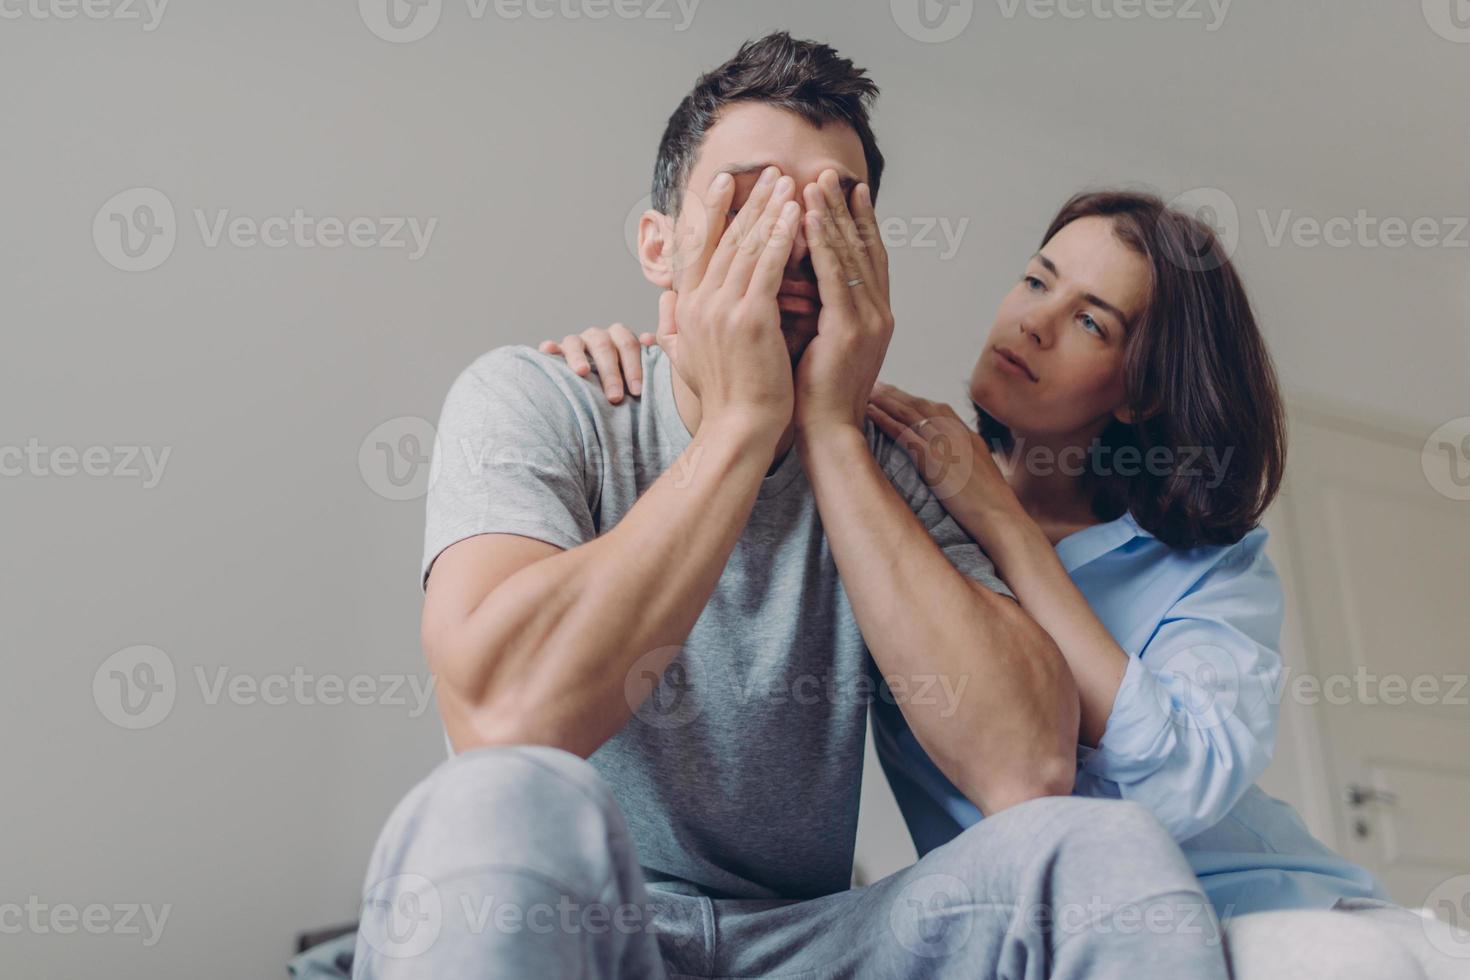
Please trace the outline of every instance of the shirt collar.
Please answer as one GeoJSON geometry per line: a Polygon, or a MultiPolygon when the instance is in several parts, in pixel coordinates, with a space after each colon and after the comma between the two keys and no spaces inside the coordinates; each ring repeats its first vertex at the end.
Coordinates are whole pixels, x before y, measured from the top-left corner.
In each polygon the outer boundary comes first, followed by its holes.
{"type": "Polygon", "coordinates": [[[1152,534],[1138,524],[1129,511],[1116,519],[1082,529],[1062,539],[1055,546],[1056,553],[1069,573],[1119,548],[1138,537],[1153,538],[1152,534]]]}

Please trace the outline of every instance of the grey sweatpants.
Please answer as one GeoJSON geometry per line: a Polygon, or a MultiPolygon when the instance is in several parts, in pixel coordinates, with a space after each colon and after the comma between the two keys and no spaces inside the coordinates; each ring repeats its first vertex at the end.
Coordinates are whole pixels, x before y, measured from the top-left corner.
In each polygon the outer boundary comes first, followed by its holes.
{"type": "Polygon", "coordinates": [[[591,765],[575,755],[541,746],[481,749],[449,759],[404,798],[382,832],[369,868],[354,970],[356,978],[515,978],[519,980],[598,980],[700,978],[1009,978],[1226,980],[1219,925],[1185,858],[1156,819],[1136,803],[1065,797],[1036,799],[987,818],[909,867],[869,886],[807,900],[729,900],[648,889],[612,793],[591,765]]]}

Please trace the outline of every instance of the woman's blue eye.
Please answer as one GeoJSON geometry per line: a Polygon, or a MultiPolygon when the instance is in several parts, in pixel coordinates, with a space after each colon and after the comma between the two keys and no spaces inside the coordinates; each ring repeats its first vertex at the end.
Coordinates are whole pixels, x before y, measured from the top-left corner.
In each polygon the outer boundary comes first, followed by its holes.
{"type": "Polygon", "coordinates": [[[1033,290],[1044,288],[1044,285],[1039,278],[1029,275],[1025,275],[1022,280],[1033,290]]]}
{"type": "Polygon", "coordinates": [[[1081,318],[1084,328],[1094,332],[1096,336],[1105,337],[1105,333],[1095,319],[1090,314],[1083,314],[1081,318]]]}

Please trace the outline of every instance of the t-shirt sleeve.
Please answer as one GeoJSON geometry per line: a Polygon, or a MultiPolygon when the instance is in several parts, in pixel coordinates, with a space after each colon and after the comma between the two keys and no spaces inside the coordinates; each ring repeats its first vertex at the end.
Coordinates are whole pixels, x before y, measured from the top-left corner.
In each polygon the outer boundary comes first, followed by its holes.
{"type": "Polygon", "coordinates": [[[1014,593],[998,576],[994,565],[981,548],[946,510],[943,503],[927,483],[907,452],[870,420],[865,420],[870,445],[881,468],[955,568],[971,579],[998,593],[1014,598],[1014,593]]]}
{"type": "Polygon", "coordinates": [[[529,348],[512,346],[493,349],[466,368],[451,385],[437,427],[426,504],[426,527],[420,586],[425,587],[433,562],[444,549],[465,538],[486,533],[513,534],[537,539],[567,550],[596,537],[592,500],[596,499],[583,420],[545,361],[529,348]]]}

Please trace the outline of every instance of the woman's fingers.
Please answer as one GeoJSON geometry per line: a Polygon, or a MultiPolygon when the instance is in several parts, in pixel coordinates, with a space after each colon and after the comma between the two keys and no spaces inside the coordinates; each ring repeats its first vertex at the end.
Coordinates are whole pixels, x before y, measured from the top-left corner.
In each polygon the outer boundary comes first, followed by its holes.
{"type": "Polygon", "coordinates": [[[621,399],[624,392],[623,374],[618,350],[610,339],[608,331],[601,328],[588,328],[581,336],[587,348],[590,352],[605,393],[610,402],[617,404],[621,399]]]}
{"type": "Polygon", "coordinates": [[[636,397],[641,394],[643,377],[642,364],[642,350],[636,337],[622,323],[615,323],[609,328],[608,335],[618,352],[623,375],[629,392],[636,397]]]}
{"type": "Polygon", "coordinates": [[[577,374],[584,377],[590,372],[591,367],[588,361],[585,345],[581,338],[576,335],[568,335],[560,342],[561,353],[570,368],[577,374]]]}
{"type": "Polygon", "coordinates": [[[538,346],[538,350],[542,353],[550,355],[559,356],[562,354],[561,346],[555,341],[549,340],[544,340],[538,346]]]}
{"type": "Polygon", "coordinates": [[[915,430],[912,422],[906,422],[875,403],[870,402],[867,409],[867,414],[881,430],[896,442],[914,461],[918,467],[921,476],[928,480],[930,443],[923,434],[915,430]]]}
{"type": "Polygon", "coordinates": [[[656,346],[657,340],[655,333],[645,332],[639,335],[638,339],[640,344],[644,346],[656,346]]]}
{"type": "Polygon", "coordinates": [[[907,424],[875,404],[870,402],[867,409],[868,417],[872,419],[879,429],[891,438],[920,465],[921,475],[924,471],[922,464],[929,447],[928,443],[907,424]]]}

